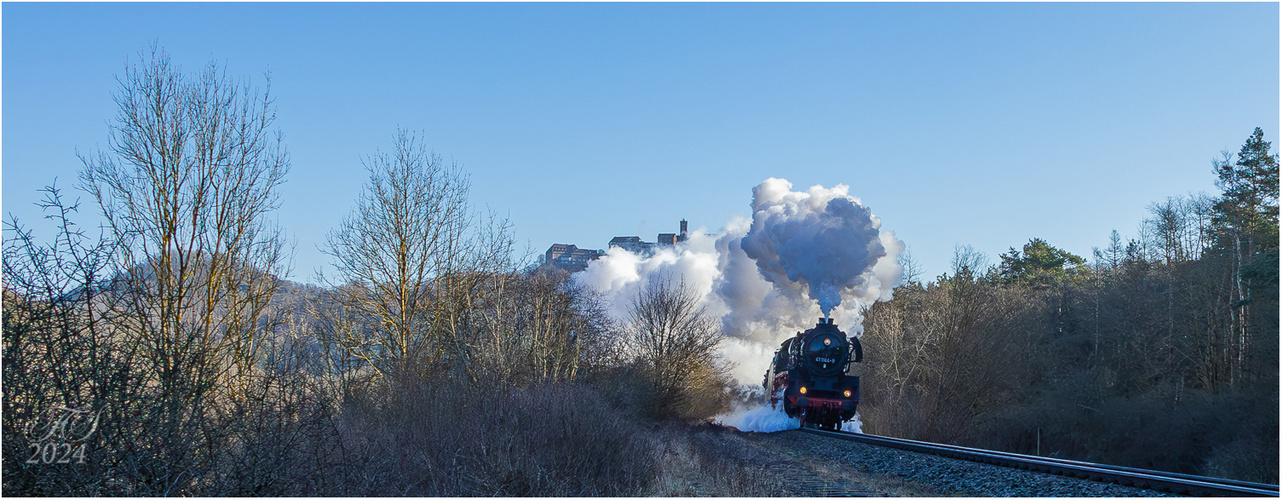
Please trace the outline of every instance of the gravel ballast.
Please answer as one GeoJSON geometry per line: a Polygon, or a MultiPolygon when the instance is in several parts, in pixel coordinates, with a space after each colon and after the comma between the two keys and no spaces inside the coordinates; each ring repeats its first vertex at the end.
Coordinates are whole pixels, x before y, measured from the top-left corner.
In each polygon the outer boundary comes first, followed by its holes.
{"type": "MultiPolygon", "coordinates": [[[[865,483],[901,483],[910,491],[879,492],[889,496],[920,494],[947,496],[1025,497],[1042,496],[1118,497],[1127,496],[1175,496],[1162,492],[1031,471],[997,466],[834,439],[796,431],[773,433],[739,433],[747,442],[793,454],[806,461],[815,461],[854,470],[865,475],[865,483]]],[[[878,484],[871,484],[875,491],[878,484]]]]}

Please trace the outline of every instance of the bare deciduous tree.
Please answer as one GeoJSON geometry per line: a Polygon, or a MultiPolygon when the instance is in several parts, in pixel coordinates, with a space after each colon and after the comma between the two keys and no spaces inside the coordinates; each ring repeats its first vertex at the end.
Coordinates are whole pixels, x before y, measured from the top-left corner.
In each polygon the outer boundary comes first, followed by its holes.
{"type": "Polygon", "coordinates": [[[555,269],[538,268],[528,271],[493,275],[482,287],[474,311],[478,318],[475,330],[469,340],[472,379],[505,379],[517,386],[540,382],[556,383],[575,380],[585,368],[589,370],[614,361],[613,326],[597,293],[578,283],[568,273],[555,269]]]}
{"type": "Polygon", "coordinates": [[[115,99],[119,111],[108,138],[109,151],[83,157],[82,186],[97,200],[113,236],[120,241],[121,280],[129,292],[127,330],[143,345],[154,379],[176,410],[194,405],[213,388],[224,383],[236,392],[246,384],[266,330],[259,322],[277,285],[276,275],[284,272],[284,243],[281,231],[266,219],[279,204],[276,189],[283,182],[290,163],[279,132],[274,130],[275,108],[268,89],[261,92],[246,82],[234,82],[213,62],[197,75],[183,74],[163,51],[153,47],[149,59],[127,66],[115,99]]]}
{"type": "Polygon", "coordinates": [[[903,283],[921,283],[921,277],[922,273],[920,263],[912,253],[910,248],[906,248],[903,252],[896,257],[896,261],[903,268],[903,283]]]}
{"type": "MultiPolygon", "coordinates": [[[[5,224],[6,236],[3,249],[3,381],[5,397],[3,401],[4,493],[65,494],[79,486],[79,494],[98,494],[106,489],[82,486],[101,482],[102,473],[113,465],[113,457],[103,457],[95,450],[81,449],[84,461],[62,471],[27,462],[32,438],[31,426],[52,416],[65,415],[57,408],[64,408],[116,422],[133,415],[137,407],[129,407],[131,401],[146,397],[145,390],[131,370],[137,349],[114,336],[109,324],[116,319],[103,302],[109,293],[106,280],[113,271],[115,243],[108,239],[87,237],[70,218],[78,211],[78,204],[65,205],[57,187],[46,187],[46,198],[39,204],[56,227],[56,235],[49,244],[38,244],[30,231],[12,217],[5,224]]],[[[131,425],[118,425],[98,431],[97,438],[118,440],[130,435],[131,425]]]]}
{"type": "Polygon", "coordinates": [[[1209,245],[1210,241],[1206,239],[1212,216],[1213,200],[1203,193],[1194,195],[1169,197],[1161,203],[1151,203],[1148,208],[1152,217],[1144,220],[1143,224],[1149,228],[1148,233],[1154,240],[1151,244],[1168,266],[1200,258],[1204,249],[1209,245]]]}
{"type": "MultiPolygon", "coordinates": [[[[274,107],[268,93],[229,79],[212,63],[197,75],[184,74],[156,47],[118,77],[117,115],[109,130],[107,150],[83,156],[82,185],[102,210],[106,223],[96,244],[68,220],[76,205],[64,205],[55,188],[44,205],[60,228],[54,244],[42,248],[14,221],[8,227],[18,238],[5,241],[5,394],[21,391],[19,413],[46,412],[62,407],[86,411],[103,420],[94,448],[80,468],[63,471],[28,467],[15,476],[35,481],[35,490],[59,494],[129,494],[162,495],[190,492],[214,474],[235,449],[244,450],[247,433],[228,429],[228,414],[248,422],[244,408],[253,394],[272,382],[259,362],[273,324],[266,312],[279,283],[275,275],[283,272],[282,233],[265,219],[277,205],[276,190],[288,169],[288,157],[273,126],[274,107]]],[[[6,462],[6,493],[12,470],[6,462]]]]}
{"type": "Polygon", "coordinates": [[[326,252],[333,257],[338,275],[333,297],[347,312],[346,323],[325,322],[322,334],[387,377],[397,377],[413,367],[451,359],[459,362],[465,355],[460,347],[473,293],[489,273],[507,267],[512,247],[506,221],[491,217],[486,224],[478,224],[468,205],[469,178],[456,163],[447,165],[412,134],[401,129],[397,134],[394,152],[378,152],[362,162],[371,175],[353,210],[328,237],[326,252]]]}
{"type": "Polygon", "coordinates": [[[682,281],[674,284],[670,278],[652,277],[633,300],[627,320],[629,350],[641,365],[654,390],[660,414],[671,414],[684,417],[698,417],[707,410],[701,403],[718,400],[720,387],[724,385],[725,367],[715,352],[722,338],[719,322],[707,312],[695,292],[682,281]]]}
{"type": "Polygon", "coordinates": [[[897,288],[895,301],[874,304],[865,313],[863,340],[871,373],[861,411],[868,426],[886,434],[949,442],[977,431],[983,421],[976,416],[1009,403],[1021,381],[1025,380],[1038,358],[1036,344],[1041,334],[1030,316],[1045,307],[1026,299],[1020,292],[1000,286],[995,279],[975,277],[981,273],[992,276],[991,269],[985,270],[986,257],[970,247],[958,245],[953,258],[954,276],[946,276],[926,286],[910,285],[897,288]],[[988,359],[1001,359],[1001,363],[989,363],[988,359]]]}

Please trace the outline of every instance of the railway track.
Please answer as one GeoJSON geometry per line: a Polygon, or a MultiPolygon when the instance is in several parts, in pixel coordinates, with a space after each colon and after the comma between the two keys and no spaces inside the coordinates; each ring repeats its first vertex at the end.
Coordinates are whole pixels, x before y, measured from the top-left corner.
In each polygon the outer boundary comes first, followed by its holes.
{"type": "Polygon", "coordinates": [[[1279,485],[1272,485],[1124,467],[969,448],[870,435],[803,428],[803,432],[839,439],[990,464],[1082,478],[1094,481],[1107,482],[1191,496],[1238,497],[1250,496],[1279,497],[1279,485]]]}

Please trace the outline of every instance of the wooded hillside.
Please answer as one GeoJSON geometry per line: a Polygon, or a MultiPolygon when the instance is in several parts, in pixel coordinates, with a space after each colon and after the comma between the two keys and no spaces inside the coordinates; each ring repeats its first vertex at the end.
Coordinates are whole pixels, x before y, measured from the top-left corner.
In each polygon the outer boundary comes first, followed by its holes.
{"type": "Polygon", "coordinates": [[[1278,168],[1276,155],[1258,127],[1237,153],[1212,162],[1221,194],[1172,197],[1152,204],[1136,238],[1123,242],[1117,232],[1088,261],[1034,237],[1020,249],[1012,248],[992,266],[968,248],[959,247],[952,272],[927,283],[914,278],[896,290],[894,300],[874,305],[868,312],[864,340],[871,369],[865,372],[864,422],[867,432],[1025,453],[1277,483],[1278,477],[1278,168]]]}

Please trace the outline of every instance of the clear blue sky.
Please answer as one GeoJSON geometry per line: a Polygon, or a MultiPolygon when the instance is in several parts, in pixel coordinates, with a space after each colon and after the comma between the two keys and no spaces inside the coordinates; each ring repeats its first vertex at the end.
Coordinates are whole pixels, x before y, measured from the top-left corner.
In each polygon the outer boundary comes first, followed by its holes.
{"type": "Polygon", "coordinates": [[[510,215],[518,240],[539,253],[555,242],[604,249],[611,236],[674,232],[681,217],[715,232],[735,215],[748,216],[751,188],[770,176],[792,180],[796,188],[844,183],[908,245],[929,279],[947,270],[955,244],[970,244],[990,257],[1037,236],[1086,258],[1115,229],[1130,238],[1151,202],[1194,191],[1215,192],[1210,160],[1224,149],[1237,150],[1257,125],[1276,144],[1279,126],[1279,9],[1277,3],[1010,4],[406,4],[4,3],[2,9],[3,210],[38,228],[37,190],[56,178],[71,194],[80,165],[74,154],[105,146],[116,76],[128,58],[157,40],[185,70],[196,70],[212,58],[225,63],[229,74],[257,79],[270,70],[282,129],[293,160],[278,219],[297,242],[294,279],[305,280],[328,260],[315,248],[350,208],[366,176],[360,157],[390,146],[397,126],[423,131],[433,149],[471,171],[473,202],[510,215]]]}

